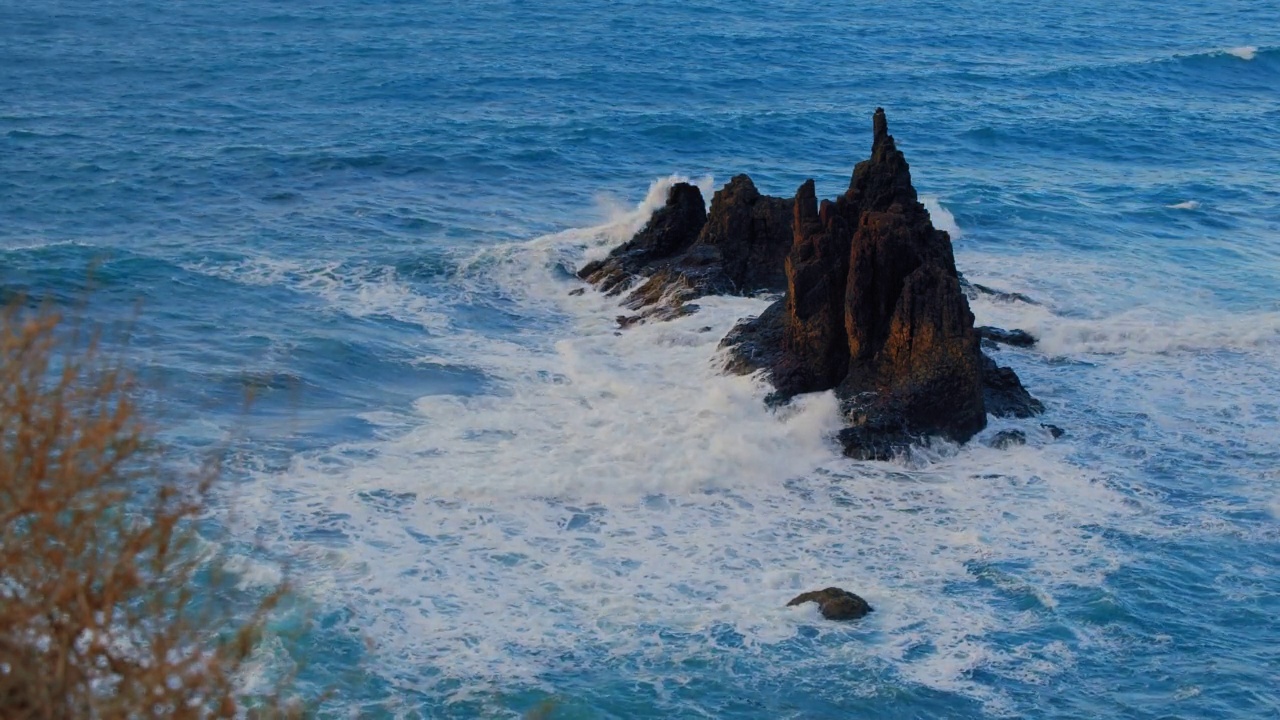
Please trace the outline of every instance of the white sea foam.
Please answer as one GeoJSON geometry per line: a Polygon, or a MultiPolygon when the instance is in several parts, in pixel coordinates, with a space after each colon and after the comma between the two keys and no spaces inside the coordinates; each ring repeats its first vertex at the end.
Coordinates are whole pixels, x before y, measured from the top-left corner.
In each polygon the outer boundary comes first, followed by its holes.
{"type": "Polygon", "coordinates": [[[830,439],[840,420],[831,394],[816,394],[776,413],[766,409],[758,380],[718,374],[717,343],[736,320],[767,305],[759,299],[706,298],[695,316],[616,332],[616,301],[591,292],[574,298],[553,270],[634,230],[665,192],[669,179],[652,187],[645,205],[602,226],[489,249],[460,264],[463,293],[498,294],[528,312],[560,317],[562,325],[533,340],[461,332],[437,351],[440,359],[478,366],[494,379],[496,391],[485,396],[424,396],[411,411],[370,413],[381,438],[297,456],[286,473],[260,475],[236,505],[235,523],[300,562],[299,585],[319,602],[351,608],[381,658],[377,665],[397,687],[428,688],[440,676],[476,683],[539,684],[550,674],[627,667],[637,682],[668,683],[686,658],[801,680],[809,667],[838,663],[999,704],[1000,700],[974,673],[1043,678],[1072,665],[1071,649],[1056,641],[1008,647],[992,634],[1053,621],[1059,594],[1095,586],[1123,560],[1097,528],[1142,526],[1143,506],[1065,459],[1069,446],[1038,443],[1004,452],[973,445],[902,464],[859,464],[841,458],[830,439]],[[785,608],[796,592],[835,583],[865,595],[878,611],[857,626],[819,623],[812,607],[785,608]],[[721,643],[725,630],[741,641],[721,643]]]}
{"type": "Polygon", "coordinates": [[[1167,208],[1174,209],[1181,209],[1192,210],[1199,209],[1201,205],[1200,201],[1192,200],[1166,205],[1167,208]]]}
{"type": "Polygon", "coordinates": [[[305,261],[277,258],[263,255],[249,259],[222,263],[207,261],[185,265],[184,269],[241,284],[259,286],[282,286],[316,297],[332,307],[352,317],[385,316],[433,330],[443,330],[451,324],[438,300],[417,293],[398,277],[395,267],[363,264],[352,265],[338,261],[309,260],[305,261]]]}
{"type": "Polygon", "coordinates": [[[1225,52],[1246,61],[1253,60],[1256,56],[1258,49],[1256,46],[1237,46],[1239,47],[1228,48],[1225,52]]]}
{"type": "Polygon", "coordinates": [[[1212,351],[1267,351],[1280,346],[1280,312],[1259,312],[1235,314],[1182,314],[1154,307],[1140,307],[1111,314],[1087,318],[1062,316],[1048,306],[997,302],[982,295],[971,303],[979,323],[1024,329],[1039,337],[1038,350],[1051,356],[1080,357],[1087,355],[1135,353],[1146,354],[1193,353],[1212,351]]]}
{"type": "Polygon", "coordinates": [[[953,241],[961,238],[963,234],[952,213],[944,207],[936,196],[928,195],[922,195],[919,200],[926,207],[935,228],[946,231],[953,241]]]}

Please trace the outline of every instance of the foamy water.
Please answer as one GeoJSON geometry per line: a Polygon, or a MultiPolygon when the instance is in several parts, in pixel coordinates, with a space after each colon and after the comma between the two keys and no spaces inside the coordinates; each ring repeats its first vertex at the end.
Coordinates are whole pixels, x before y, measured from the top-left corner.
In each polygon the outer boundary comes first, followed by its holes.
{"type": "Polygon", "coordinates": [[[133,329],[125,352],[177,464],[228,446],[227,481],[200,532],[233,560],[225,600],[238,607],[287,577],[298,590],[273,619],[245,687],[294,673],[322,717],[883,718],[1271,717],[1280,714],[1279,607],[1280,328],[1276,118],[1280,116],[1280,6],[1087,1],[1028,7],[960,2],[847,7],[833,14],[792,2],[722,6],[617,2],[601,13],[568,3],[327,3],[306,7],[140,1],[75,8],[33,2],[0,11],[0,293],[37,296],[100,325],[133,329]],[[888,465],[844,460],[830,436],[841,424],[829,394],[770,412],[760,380],[719,375],[718,341],[737,319],[760,311],[770,299],[707,298],[690,318],[618,331],[616,301],[580,289],[573,270],[634,234],[678,178],[692,179],[708,198],[729,177],[746,171],[764,193],[785,197],[809,177],[826,197],[842,190],[871,143],[870,112],[882,105],[933,221],[954,239],[958,268],[973,282],[1030,297],[1034,304],[980,296],[971,303],[979,323],[1026,329],[1041,338],[1036,348],[993,350],[1048,407],[1043,419],[995,421],[967,447],[936,443],[888,465]],[[813,607],[785,608],[792,594],[832,584],[864,594],[877,611],[856,624],[827,623],[813,607]],[[985,443],[1003,429],[1023,430],[1028,444],[1000,452],[985,443]]]}

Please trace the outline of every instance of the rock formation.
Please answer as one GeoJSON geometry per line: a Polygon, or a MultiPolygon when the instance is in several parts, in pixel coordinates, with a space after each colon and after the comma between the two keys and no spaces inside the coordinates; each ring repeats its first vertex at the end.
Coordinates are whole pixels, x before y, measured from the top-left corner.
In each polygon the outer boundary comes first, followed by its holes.
{"type": "Polygon", "coordinates": [[[670,188],[667,201],[633,239],[612,251],[606,259],[586,264],[577,274],[603,291],[614,295],[631,290],[622,305],[641,313],[618,318],[623,327],[650,318],[667,319],[692,312],[689,301],[710,294],[747,294],[782,291],[784,285],[783,262],[791,244],[791,200],[761,195],[748,175],[738,175],[713,196],[710,213],[706,211],[700,190],[686,183],[676,183],[670,188]],[[646,281],[638,287],[632,287],[641,277],[646,281]]]}
{"type": "Polygon", "coordinates": [[[776,389],[774,401],[784,401],[795,394],[835,388],[849,425],[841,434],[847,455],[883,460],[925,436],[939,435],[962,443],[985,426],[987,410],[1024,417],[1043,409],[1028,395],[1011,369],[999,367],[983,354],[947,234],[934,228],[911,183],[908,164],[889,133],[884,112],[878,109],[873,120],[874,137],[871,158],[856,165],[848,191],[834,201],[817,202],[812,181],[801,186],[795,199],[792,248],[785,261],[786,296],[758,318],[741,324],[724,342],[733,350],[732,371],[766,370],[776,389]]]}
{"type": "Polygon", "coordinates": [[[809,602],[815,602],[819,604],[820,611],[826,619],[835,620],[851,620],[863,617],[874,610],[864,599],[857,595],[837,587],[829,587],[823,590],[806,592],[794,598],[786,604],[790,607],[809,602]]]}
{"type": "Polygon", "coordinates": [[[768,402],[785,402],[798,393],[835,389],[848,425],[839,436],[849,456],[882,460],[931,435],[964,442],[986,425],[986,415],[1028,417],[1044,410],[1008,367],[1000,367],[981,350],[980,340],[1024,346],[1035,340],[1024,332],[975,327],[966,295],[979,292],[1000,295],[1002,300],[1032,302],[1026,297],[969,284],[957,273],[949,235],[934,227],[911,182],[909,166],[890,135],[883,109],[875,110],[871,158],[856,164],[848,190],[833,201],[817,199],[813,180],[803,183],[792,200],[761,195],[747,175],[738,175],[713,197],[709,214],[704,211],[700,190],[683,182],[672,186],[666,203],[637,235],[603,260],[587,264],[578,275],[610,295],[630,291],[623,305],[640,313],[618,318],[623,327],[651,318],[672,318],[697,309],[689,301],[708,294],[783,292],[783,297],[758,316],[739,325],[722,343],[730,349],[729,372],[765,371],[775,389],[768,402]]]}

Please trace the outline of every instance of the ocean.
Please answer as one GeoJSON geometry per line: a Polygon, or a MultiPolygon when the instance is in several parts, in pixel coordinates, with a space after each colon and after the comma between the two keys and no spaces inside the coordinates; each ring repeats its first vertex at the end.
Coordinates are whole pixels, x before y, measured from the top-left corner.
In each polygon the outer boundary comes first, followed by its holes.
{"type": "Polygon", "coordinates": [[[225,448],[227,476],[200,532],[233,563],[235,592],[252,599],[287,575],[296,593],[275,618],[245,681],[251,688],[292,672],[305,692],[327,691],[322,717],[785,718],[1267,718],[1280,716],[1280,116],[1280,5],[1255,0],[803,3],[324,0],[314,1],[0,0],[0,291],[48,299],[103,327],[129,327],[126,353],[176,461],[225,448]],[[975,299],[978,323],[1027,329],[1042,339],[1035,348],[999,350],[1066,436],[1030,431],[1027,446],[997,451],[982,442],[1011,423],[998,420],[966,447],[935,445],[888,464],[845,460],[832,436],[841,423],[830,393],[770,411],[761,381],[719,373],[718,340],[771,298],[707,298],[694,316],[617,331],[617,301],[580,288],[574,269],[635,233],[678,178],[710,191],[747,172],[764,193],[788,197],[808,177],[833,198],[869,151],[875,107],[882,106],[936,225],[952,233],[958,267],[972,281],[1032,297],[1039,305],[975,299]],[[791,595],[831,584],[862,594],[877,611],[855,624],[826,622],[813,606],[784,607],[791,595]]]}

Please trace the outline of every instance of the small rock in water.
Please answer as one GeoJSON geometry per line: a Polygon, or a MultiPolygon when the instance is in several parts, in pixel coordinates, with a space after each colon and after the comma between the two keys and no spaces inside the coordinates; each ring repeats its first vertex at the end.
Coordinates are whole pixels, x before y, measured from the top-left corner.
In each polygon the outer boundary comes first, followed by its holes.
{"type": "Polygon", "coordinates": [[[569,291],[568,296],[582,296],[585,292],[585,288],[580,287],[569,291]]]}
{"type": "Polygon", "coordinates": [[[990,326],[983,326],[976,328],[979,336],[994,343],[1004,344],[1016,347],[1033,347],[1037,341],[1033,335],[1021,329],[1008,330],[990,326]]]}
{"type": "Polygon", "coordinates": [[[812,601],[817,603],[824,618],[832,620],[848,620],[859,619],[874,610],[862,597],[840,588],[829,587],[823,590],[806,592],[792,599],[786,606],[790,607],[812,601]]]}
{"type": "Polygon", "coordinates": [[[1041,427],[1050,433],[1051,436],[1055,439],[1061,438],[1065,434],[1065,430],[1055,425],[1042,423],[1041,427]]]}
{"type": "Polygon", "coordinates": [[[1025,445],[1026,443],[1026,436],[1024,432],[1020,430],[1005,430],[999,432],[993,436],[989,443],[990,447],[998,449],[1007,449],[1011,447],[1025,445]]]}

